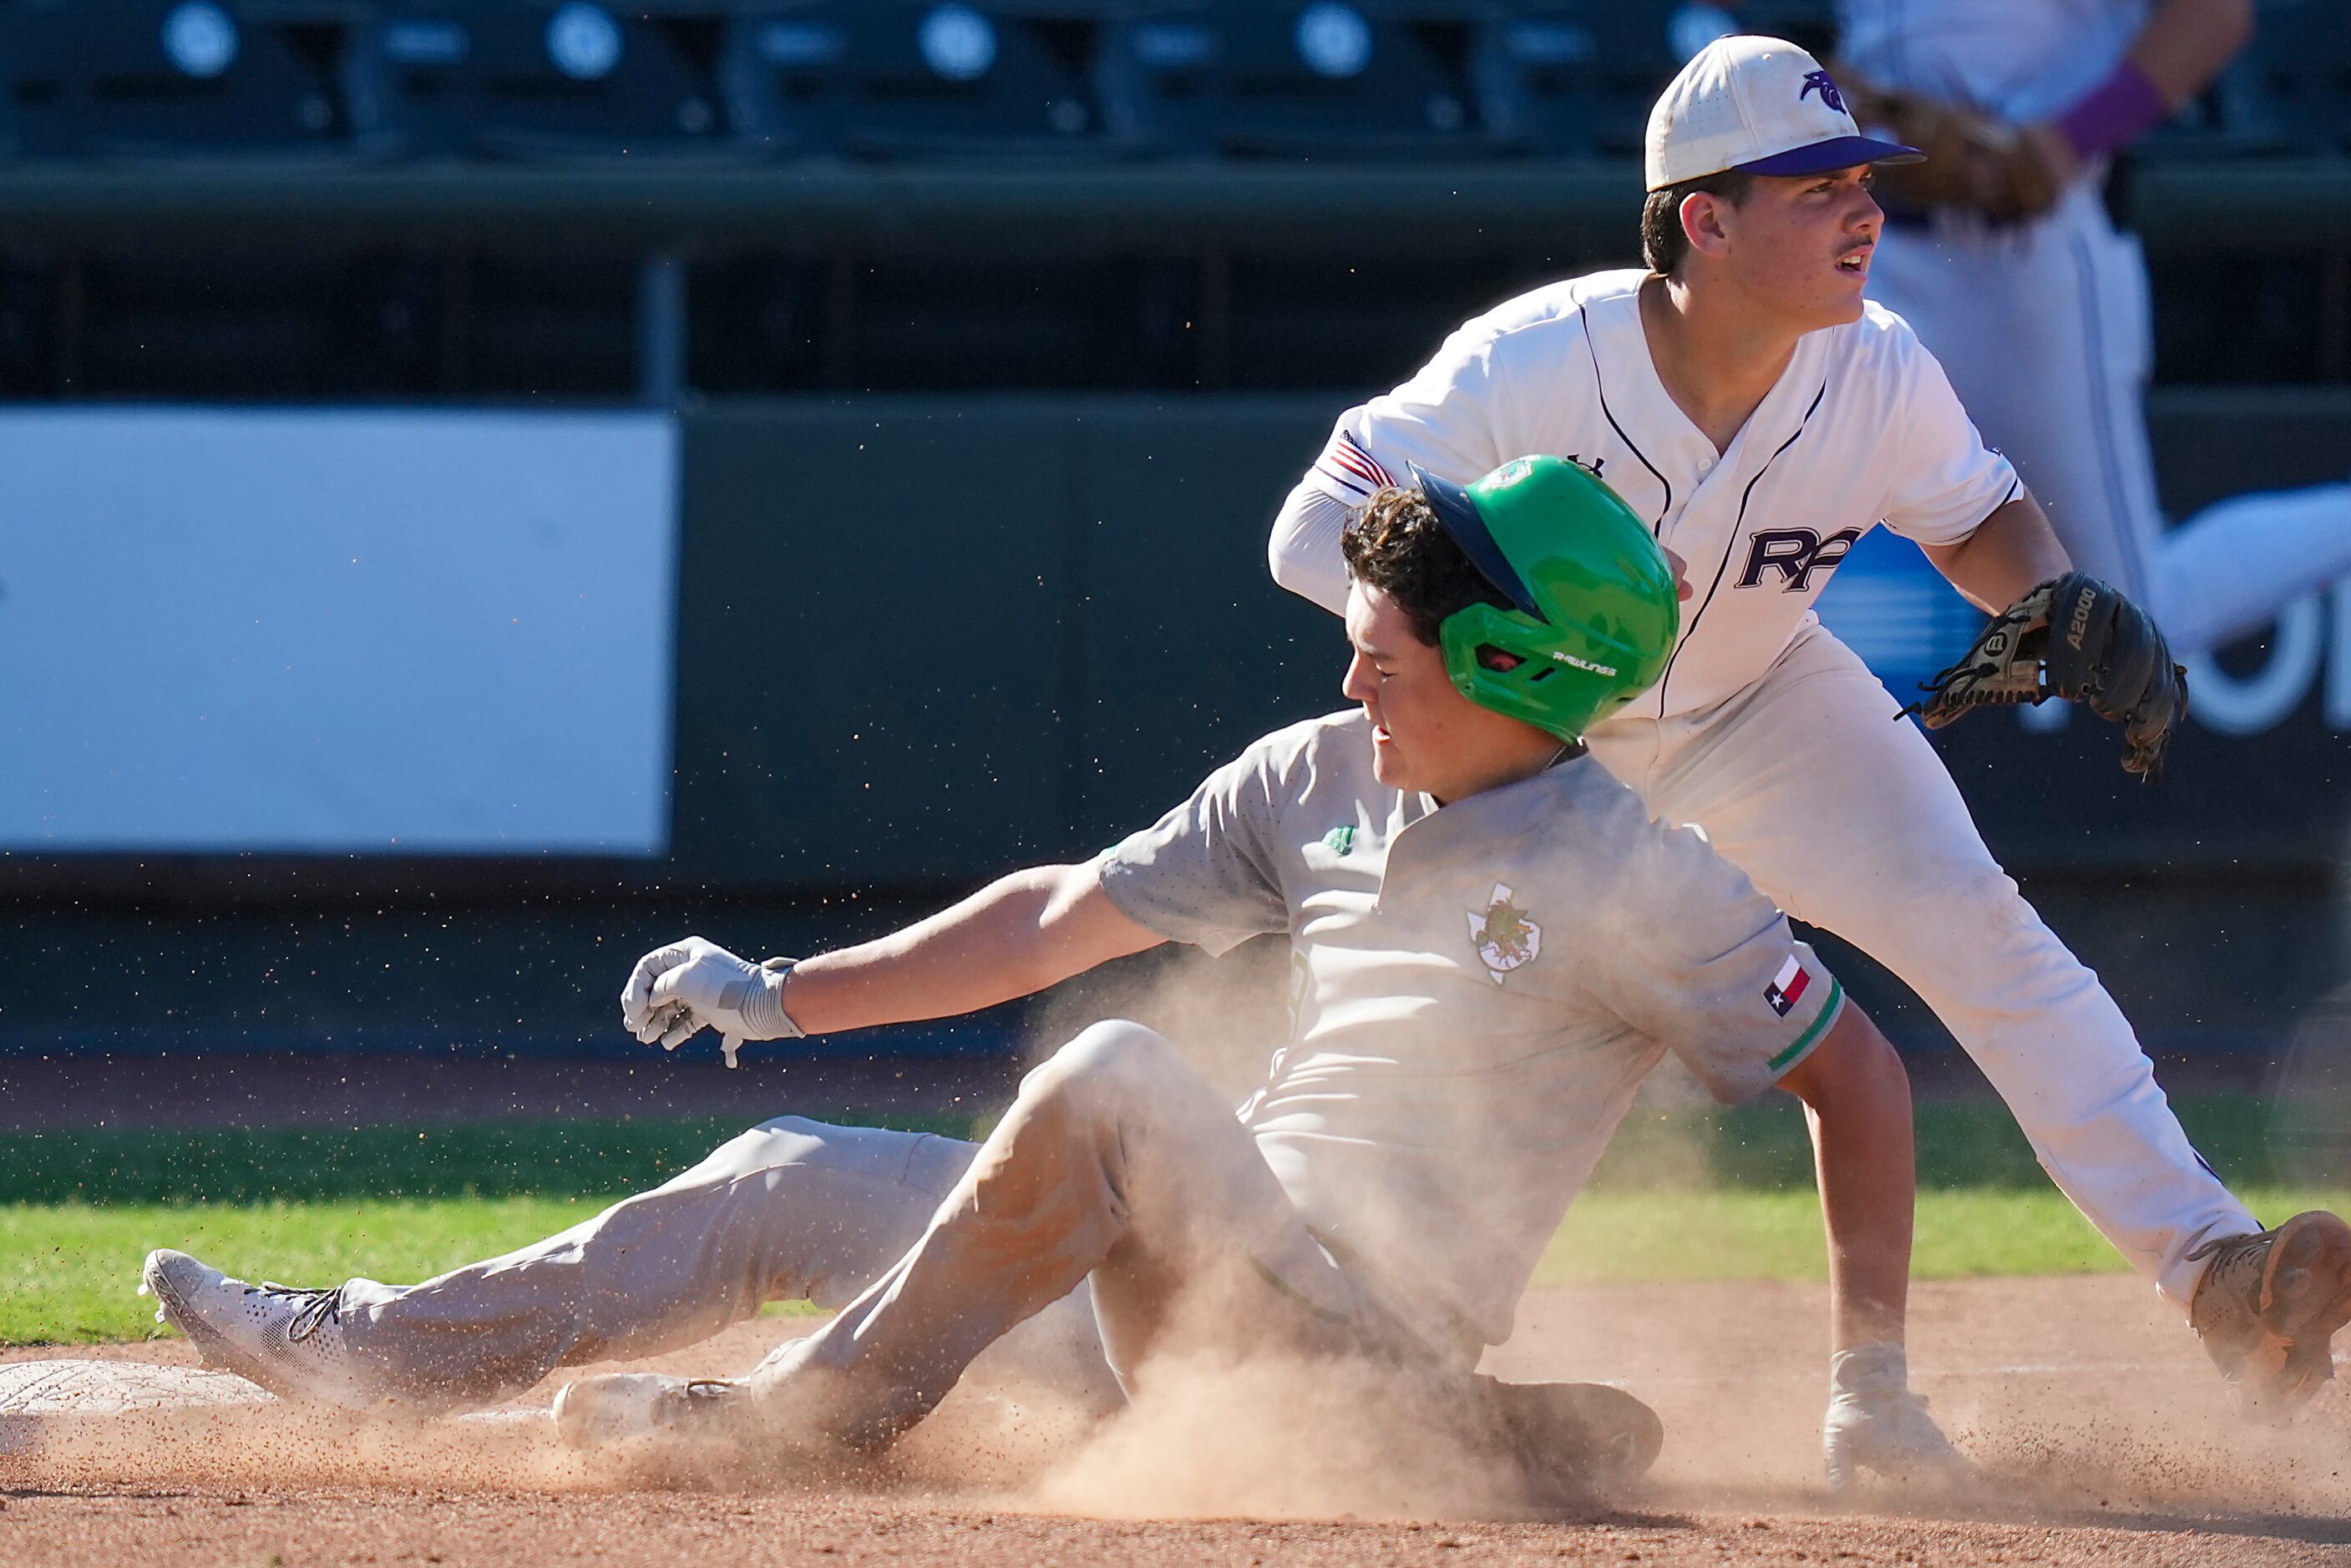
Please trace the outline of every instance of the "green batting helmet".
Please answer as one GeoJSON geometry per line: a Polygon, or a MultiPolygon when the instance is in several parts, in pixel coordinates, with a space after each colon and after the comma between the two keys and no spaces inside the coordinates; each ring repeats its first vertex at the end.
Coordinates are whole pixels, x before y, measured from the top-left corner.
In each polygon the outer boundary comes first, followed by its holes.
{"type": "Polygon", "coordinates": [[[1432,512],[1476,567],[1510,601],[1510,608],[1479,602],[1455,612],[1439,625],[1439,643],[1452,683],[1473,702],[1573,741],[1634,700],[1661,678],[1678,629],[1678,604],[1674,573],[1652,532],[1600,478],[1570,460],[1537,455],[1514,459],[1465,488],[1413,467],[1414,475],[1432,512]],[[1479,656],[1488,648],[1516,657],[1512,669],[1494,670],[1479,656]]]}

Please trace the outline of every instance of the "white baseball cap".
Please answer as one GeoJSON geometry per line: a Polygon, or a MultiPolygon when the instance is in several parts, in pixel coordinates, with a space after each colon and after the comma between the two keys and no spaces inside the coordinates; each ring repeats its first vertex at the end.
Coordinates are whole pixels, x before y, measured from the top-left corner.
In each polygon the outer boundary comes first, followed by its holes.
{"type": "Polygon", "coordinates": [[[1834,81],[1809,53],[1791,43],[1769,36],[1740,35],[1716,39],[1691,58],[1655,103],[1646,126],[1644,171],[1649,191],[1733,169],[1766,175],[1804,175],[1876,162],[1917,162],[1926,156],[1917,149],[1862,135],[1834,81]]]}

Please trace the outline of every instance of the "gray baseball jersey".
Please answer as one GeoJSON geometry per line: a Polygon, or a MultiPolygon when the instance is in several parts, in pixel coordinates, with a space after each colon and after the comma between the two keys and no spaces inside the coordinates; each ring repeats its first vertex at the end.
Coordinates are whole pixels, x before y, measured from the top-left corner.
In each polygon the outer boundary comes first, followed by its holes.
{"type": "Polygon", "coordinates": [[[1292,946],[1292,1031],[1240,1116],[1311,1230],[1436,1340],[1451,1345],[1500,1343],[1538,1258],[1647,1074],[1670,1048],[1720,1100],[1740,1102],[1763,1092],[1820,1041],[1841,1008],[1842,990],[1771,904],[1693,832],[1653,824],[1635,794],[1582,754],[1530,778],[1443,806],[1376,781],[1367,721],[1353,711],[1277,731],[1210,775],[1187,802],[1100,857],[1101,885],[1121,910],[1158,934],[1220,952],[1258,933],[1288,933],[1292,946]]]}

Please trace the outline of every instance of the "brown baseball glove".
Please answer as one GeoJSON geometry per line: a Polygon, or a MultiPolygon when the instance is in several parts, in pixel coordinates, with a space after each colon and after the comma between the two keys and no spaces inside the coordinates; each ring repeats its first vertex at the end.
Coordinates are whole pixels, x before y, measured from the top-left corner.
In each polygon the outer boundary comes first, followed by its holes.
{"type": "Polygon", "coordinates": [[[2064,151],[2044,128],[2019,126],[1973,109],[1903,90],[1878,88],[1843,69],[1835,74],[1858,123],[1924,151],[1923,163],[1881,165],[1875,171],[1875,189],[1890,206],[1918,212],[1945,208],[1974,213],[2000,224],[2019,223],[2051,210],[2062,193],[2067,171],[2062,165],[2064,151]]]}

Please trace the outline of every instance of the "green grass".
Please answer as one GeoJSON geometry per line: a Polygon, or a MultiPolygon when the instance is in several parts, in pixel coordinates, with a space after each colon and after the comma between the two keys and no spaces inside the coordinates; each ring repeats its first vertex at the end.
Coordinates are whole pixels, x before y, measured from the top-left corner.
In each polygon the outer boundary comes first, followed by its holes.
{"type": "Polygon", "coordinates": [[[363,1276],[397,1283],[416,1281],[561,1231],[599,1210],[601,1201],[583,1198],[511,1198],[186,1205],[16,1205],[0,1208],[0,1344],[82,1343],[140,1338],[169,1332],[153,1322],[153,1301],[136,1297],[140,1265],[148,1251],[167,1246],[191,1252],[236,1275],[308,1285],[363,1276]]]}
{"type": "MultiPolygon", "coordinates": [[[[397,1282],[420,1279],[570,1226],[618,1195],[664,1180],[742,1127],[732,1118],[259,1131],[86,1131],[0,1134],[0,1344],[92,1342],[159,1333],[135,1290],[139,1260],[153,1246],[177,1246],[242,1276],[326,1284],[357,1274],[397,1282]]],[[[1627,1124],[1542,1262],[1537,1282],[1823,1278],[1822,1240],[1802,1121],[1792,1105],[1646,1117],[1627,1124]]],[[[1919,1107],[1920,1203],[1915,1273],[1920,1278],[2116,1271],[2121,1262],[2048,1183],[2006,1113],[1995,1105],[1943,1105],[1919,1107]]],[[[2181,1118],[2200,1147],[2261,1215],[2273,1219],[2309,1206],[2351,1206],[2351,1193],[2278,1179],[2267,1106],[2245,1096],[2182,1103],[2181,1118]]],[[[956,1121],[928,1128],[967,1136],[978,1128],[956,1121]]]]}
{"type": "MultiPolygon", "coordinates": [[[[640,1189],[668,1179],[746,1127],[742,1118],[708,1116],[246,1130],[86,1129],[0,1133],[0,1203],[242,1203],[395,1198],[595,1197],[640,1189]]],[[[1757,1106],[1635,1116],[1621,1127],[1593,1179],[1594,1188],[1810,1189],[1812,1163],[1802,1115],[1782,1096],[1757,1106]]],[[[1933,1103],[1917,1107],[1918,1174],[1921,1187],[2046,1190],[2047,1181],[2010,1116],[1997,1104],[1933,1103]]],[[[2302,1173],[2276,1169],[2271,1107],[2254,1096],[2224,1096],[2179,1102],[2180,1118],[2205,1155],[2232,1182],[2275,1186],[2302,1173]]],[[[970,1137],[985,1128],[984,1119],[886,1116],[875,1124],[970,1137]]],[[[833,1120],[867,1121],[853,1111],[833,1120]]]]}
{"type": "MultiPolygon", "coordinates": [[[[1823,1237],[1814,1195],[1801,1191],[1646,1192],[1617,1189],[1591,1192],[1580,1198],[1538,1267],[1537,1284],[1740,1279],[1824,1280],[1823,1237]]],[[[1917,1280],[2122,1272],[2126,1265],[2061,1195],[2044,1189],[1930,1189],[1919,1193],[1913,1269],[1917,1280]]],[[[2257,1214],[2273,1222],[2303,1209],[2321,1206],[2345,1211],[2351,1191],[2262,1188],[2239,1192],[2257,1214]]]]}
{"type": "MultiPolygon", "coordinates": [[[[588,1197],[636,1191],[665,1180],[748,1126],[746,1118],[702,1116],[303,1128],[82,1129],[0,1133],[0,1203],[252,1203],[366,1199],[588,1197]]],[[[852,1111],[833,1120],[968,1137],[976,1130],[973,1118],[869,1117],[852,1111]]]]}
{"type": "MultiPolygon", "coordinates": [[[[559,1231],[596,1211],[594,1199],[507,1198],[181,1206],[20,1205],[0,1209],[0,1344],[80,1343],[134,1338],[162,1332],[152,1321],[152,1303],[134,1297],[140,1259],[154,1246],[180,1247],[238,1275],[320,1284],[359,1275],[398,1282],[420,1279],[559,1231]]],[[[1738,1279],[1817,1280],[1825,1276],[1817,1202],[1808,1191],[1641,1191],[1618,1189],[1590,1192],[1578,1201],[1536,1272],[1537,1284],[1738,1279]]],[[[1923,1278],[2119,1272],[2121,1261],[2056,1192],[1984,1189],[1926,1191],[1920,1196],[1914,1276],[1923,1278]]],[[[2260,1214],[2279,1217],[2314,1205],[2345,1209],[2351,1193],[2260,1189],[2242,1194],[2260,1214]]]]}

